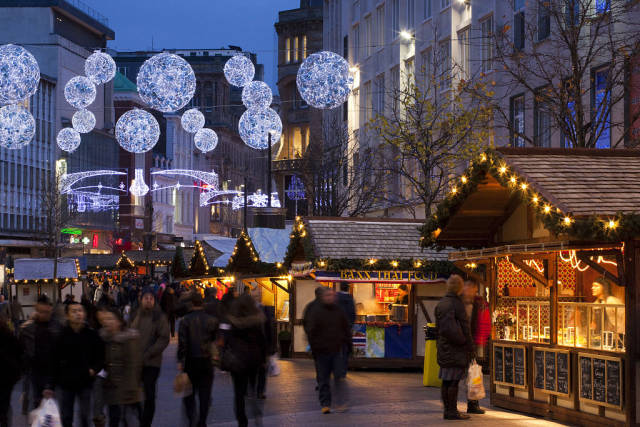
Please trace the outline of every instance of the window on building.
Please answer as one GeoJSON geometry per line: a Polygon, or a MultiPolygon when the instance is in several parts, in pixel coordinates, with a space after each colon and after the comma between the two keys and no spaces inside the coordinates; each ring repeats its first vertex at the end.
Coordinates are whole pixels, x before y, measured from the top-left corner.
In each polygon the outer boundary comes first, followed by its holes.
{"type": "Polygon", "coordinates": [[[375,114],[384,114],[385,108],[385,94],[386,92],[385,87],[385,83],[384,74],[381,74],[375,78],[375,84],[376,97],[375,104],[375,114]]]}
{"type": "Polygon", "coordinates": [[[580,16],[580,0],[566,0],[565,9],[565,24],[568,26],[575,26],[579,24],[580,16]]]}
{"type": "Polygon", "coordinates": [[[524,49],[525,45],[525,15],[524,10],[515,13],[514,18],[513,35],[514,49],[519,50],[524,49]]]}
{"type": "Polygon", "coordinates": [[[385,14],[384,5],[382,5],[376,9],[376,13],[377,37],[378,37],[377,44],[378,47],[382,47],[384,45],[385,37],[384,38],[385,30],[385,14]]]}
{"type": "Polygon", "coordinates": [[[415,60],[413,56],[405,61],[404,65],[405,75],[405,82],[404,82],[406,86],[409,90],[413,90],[413,86],[415,83],[415,60]]]}
{"type": "Polygon", "coordinates": [[[415,27],[415,0],[407,0],[407,25],[409,29],[414,29],[415,27]]]}
{"type": "Polygon", "coordinates": [[[360,36],[359,25],[354,25],[353,28],[352,41],[353,39],[353,51],[352,55],[353,59],[353,63],[358,63],[359,59],[360,51],[360,36]]]}
{"type": "Polygon", "coordinates": [[[483,72],[487,72],[493,69],[493,65],[492,61],[493,57],[493,16],[490,16],[481,22],[481,34],[482,38],[481,40],[482,44],[481,53],[481,64],[483,72]]]}
{"type": "Polygon", "coordinates": [[[432,0],[423,0],[423,4],[424,8],[423,18],[426,19],[430,18],[432,15],[432,0]]]}
{"type": "Polygon", "coordinates": [[[345,35],[343,39],[343,57],[345,58],[349,58],[349,44],[348,35],[345,35]]]}
{"type": "Polygon", "coordinates": [[[392,99],[392,107],[394,112],[398,112],[399,108],[399,103],[401,98],[400,87],[400,73],[399,66],[394,66],[390,71],[390,78],[389,76],[390,84],[389,83],[392,99]]]}
{"type": "Polygon", "coordinates": [[[293,62],[298,62],[299,60],[299,37],[295,36],[293,40],[293,62]]]}
{"type": "Polygon", "coordinates": [[[432,49],[428,48],[421,53],[421,71],[423,75],[424,86],[426,91],[430,90],[432,83],[433,76],[432,65],[432,49]]]}
{"type": "Polygon", "coordinates": [[[308,54],[307,49],[307,37],[308,36],[304,35],[302,37],[302,58],[303,60],[307,58],[308,54]]]}
{"type": "Polygon", "coordinates": [[[286,38],[285,41],[285,63],[290,63],[291,61],[291,38],[286,38]]]}
{"type": "Polygon", "coordinates": [[[357,132],[359,128],[360,120],[360,106],[359,93],[359,89],[355,89],[352,91],[353,109],[353,122],[352,127],[354,130],[354,132],[357,132]]]}
{"type": "Polygon", "coordinates": [[[400,31],[400,20],[399,16],[400,12],[400,3],[399,5],[400,0],[391,0],[392,14],[391,21],[392,38],[395,39],[398,35],[400,31]]]}
{"type": "Polygon", "coordinates": [[[443,9],[449,6],[450,6],[450,0],[440,0],[441,9],[443,9]]]}
{"type": "Polygon", "coordinates": [[[126,78],[127,76],[127,68],[129,67],[118,67],[118,72],[125,76],[126,78]]]}
{"type": "Polygon", "coordinates": [[[595,71],[592,86],[592,101],[593,109],[592,114],[594,117],[593,122],[593,127],[592,131],[597,133],[596,148],[611,148],[611,140],[610,121],[611,117],[610,112],[611,108],[610,101],[609,68],[602,68],[595,71]]]}
{"type": "Polygon", "coordinates": [[[525,134],[525,112],[524,95],[519,95],[511,98],[510,104],[511,116],[511,143],[513,147],[525,147],[525,142],[524,136],[525,134]]]}
{"type": "Polygon", "coordinates": [[[597,0],[595,1],[595,5],[596,13],[598,14],[602,14],[607,13],[611,11],[611,0],[597,0]]]}
{"type": "Polygon", "coordinates": [[[359,0],[354,0],[352,4],[352,22],[354,22],[358,20],[360,15],[360,4],[359,0]]]}
{"type": "Polygon", "coordinates": [[[466,28],[458,33],[458,42],[460,59],[461,71],[461,78],[465,80],[469,78],[470,74],[470,28],[466,28]]]}
{"type": "Polygon", "coordinates": [[[535,145],[539,147],[551,147],[551,114],[549,108],[550,103],[548,102],[547,88],[536,91],[534,105],[534,137],[535,145]]]}
{"type": "Polygon", "coordinates": [[[364,39],[366,57],[370,56],[373,50],[372,47],[374,43],[373,36],[373,31],[372,16],[369,14],[365,19],[365,35],[364,39]]]}
{"type": "Polygon", "coordinates": [[[441,89],[449,89],[451,82],[451,40],[448,39],[440,43],[440,68],[439,73],[440,85],[441,89]]]}
{"type": "Polygon", "coordinates": [[[371,82],[367,82],[364,86],[364,119],[366,124],[371,120],[372,112],[372,99],[371,86],[371,82]]]}
{"type": "Polygon", "coordinates": [[[539,41],[546,39],[550,34],[550,14],[549,5],[544,2],[540,2],[538,5],[537,38],[539,41]]]}

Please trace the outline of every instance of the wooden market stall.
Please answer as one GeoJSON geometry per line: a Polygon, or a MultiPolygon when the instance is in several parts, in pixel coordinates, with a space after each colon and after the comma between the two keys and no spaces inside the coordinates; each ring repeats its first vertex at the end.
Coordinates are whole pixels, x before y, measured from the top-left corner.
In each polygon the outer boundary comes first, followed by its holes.
{"type": "Polygon", "coordinates": [[[433,309],[445,292],[445,279],[455,268],[447,260],[447,253],[421,249],[419,228],[423,222],[397,219],[332,218],[298,218],[295,224],[285,262],[293,276],[291,304],[294,355],[301,356],[308,355],[308,343],[302,324],[304,309],[314,298],[315,287],[329,286],[339,290],[340,283],[347,282],[356,306],[356,319],[353,329],[354,356],[349,364],[354,367],[405,367],[422,365],[425,347],[424,325],[434,319],[433,309]]]}
{"type": "Polygon", "coordinates": [[[500,149],[480,155],[464,173],[423,229],[423,245],[427,247],[458,247],[466,250],[449,253],[449,259],[462,269],[482,280],[487,289],[493,314],[490,394],[493,405],[583,425],[635,425],[638,419],[635,411],[638,406],[637,382],[640,331],[637,327],[640,281],[637,272],[640,266],[640,216],[636,212],[640,204],[640,152],[620,150],[500,149]]]}

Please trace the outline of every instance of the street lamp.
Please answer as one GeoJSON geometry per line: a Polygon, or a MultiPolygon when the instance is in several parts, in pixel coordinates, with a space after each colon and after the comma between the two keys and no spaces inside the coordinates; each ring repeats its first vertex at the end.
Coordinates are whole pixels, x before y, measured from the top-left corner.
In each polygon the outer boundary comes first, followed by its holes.
{"type": "Polygon", "coordinates": [[[406,30],[404,30],[399,33],[400,37],[404,40],[409,41],[413,39],[413,35],[408,31],[406,30]]]}

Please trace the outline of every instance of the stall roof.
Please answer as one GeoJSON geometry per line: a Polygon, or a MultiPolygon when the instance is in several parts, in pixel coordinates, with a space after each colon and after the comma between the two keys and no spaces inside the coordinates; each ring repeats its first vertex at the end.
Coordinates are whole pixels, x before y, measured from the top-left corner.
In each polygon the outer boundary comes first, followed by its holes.
{"type": "Polygon", "coordinates": [[[420,233],[419,229],[423,222],[419,220],[348,218],[331,218],[312,217],[303,219],[309,231],[314,249],[314,254],[316,258],[347,259],[365,259],[369,258],[392,259],[427,259],[431,261],[447,260],[447,253],[420,248],[420,233]]]}
{"type": "MultiPolygon", "coordinates": [[[[126,251],[125,254],[133,263],[144,263],[147,259],[151,262],[168,262],[172,261],[175,254],[175,250],[154,250],[148,251],[148,259],[146,251],[133,250],[131,251],[126,251]]],[[[117,263],[121,256],[121,254],[90,254],[85,255],[86,261],[86,267],[90,269],[98,267],[107,269],[111,268],[115,268],[117,263]]],[[[183,255],[185,262],[187,265],[193,254],[193,249],[184,248],[183,255]]]]}
{"type": "Polygon", "coordinates": [[[289,244],[292,228],[292,224],[283,229],[261,228],[249,228],[248,233],[252,243],[259,256],[260,261],[267,263],[272,263],[283,262],[289,244]]]}
{"type": "MultiPolygon", "coordinates": [[[[215,267],[224,268],[228,263],[228,261],[232,254],[236,243],[237,239],[221,236],[208,236],[202,240],[209,246],[220,253],[216,258],[212,258],[213,260],[212,265],[215,267]]],[[[207,251],[207,247],[205,245],[205,252],[207,251]]],[[[206,258],[209,258],[208,253],[206,258]]]]}
{"type": "MultiPolygon", "coordinates": [[[[54,270],[54,259],[50,258],[19,258],[14,261],[14,280],[41,280],[45,279],[50,280],[54,278],[53,274],[54,270]]],[[[78,278],[76,259],[72,258],[58,258],[56,278],[69,278],[74,279],[78,278]]]]}

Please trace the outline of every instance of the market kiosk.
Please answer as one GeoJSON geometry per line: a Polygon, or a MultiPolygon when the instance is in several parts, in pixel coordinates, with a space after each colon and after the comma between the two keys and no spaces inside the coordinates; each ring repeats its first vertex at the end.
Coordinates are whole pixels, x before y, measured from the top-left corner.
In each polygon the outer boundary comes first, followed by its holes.
{"type": "Polygon", "coordinates": [[[449,253],[449,259],[466,272],[482,279],[489,295],[493,315],[490,394],[493,405],[583,425],[636,425],[638,401],[637,385],[639,331],[636,327],[640,305],[637,293],[640,288],[636,272],[640,266],[640,218],[635,212],[640,204],[640,152],[619,150],[500,149],[482,154],[461,176],[423,229],[423,244],[427,247],[455,247],[468,249],[449,253]]]}
{"type": "Polygon", "coordinates": [[[313,300],[316,286],[327,286],[340,290],[340,283],[347,283],[356,306],[356,318],[353,327],[353,357],[350,362],[351,367],[415,367],[423,365],[425,344],[423,327],[428,322],[434,321],[434,307],[445,292],[445,279],[455,268],[446,259],[446,253],[420,249],[420,221],[349,218],[300,218],[296,221],[285,261],[293,278],[291,304],[294,356],[308,356],[308,345],[302,322],[305,307],[313,300]]]}

